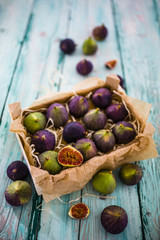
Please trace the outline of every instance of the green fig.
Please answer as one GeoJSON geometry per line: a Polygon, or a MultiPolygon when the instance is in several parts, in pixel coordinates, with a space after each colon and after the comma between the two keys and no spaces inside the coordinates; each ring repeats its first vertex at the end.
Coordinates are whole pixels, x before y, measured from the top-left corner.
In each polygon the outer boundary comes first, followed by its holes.
{"type": "Polygon", "coordinates": [[[95,40],[92,38],[90,37],[84,41],[82,48],[84,54],[87,55],[93,55],[97,50],[97,44],[95,40]]]}
{"type": "Polygon", "coordinates": [[[24,120],[24,125],[28,132],[32,133],[32,134],[39,130],[41,130],[45,128],[46,122],[46,118],[44,114],[40,112],[33,112],[35,113],[31,113],[26,116],[24,120]]]}

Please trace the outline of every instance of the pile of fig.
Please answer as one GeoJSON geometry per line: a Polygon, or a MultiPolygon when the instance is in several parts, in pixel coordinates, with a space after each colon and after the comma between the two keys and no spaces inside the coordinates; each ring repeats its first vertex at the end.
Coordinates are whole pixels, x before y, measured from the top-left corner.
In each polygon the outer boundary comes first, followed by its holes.
{"type": "Polygon", "coordinates": [[[42,169],[46,170],[51,174],[58,174],[60,171],[69,167],[76,167],[96,156],[110,153],[110,152],[115,150],[121,144],[129,144],[136,136],[136,126],[133,122],[133,117],[126,106],[126,104],[109,89],[104,87],[96,90],[87,95],[82,96],[76,95],[70,98],[67,102],[61,103],[56,102],[52,104],[43,112],[34,112],[27,114],[24,118],[24,126],[27,131],[28,137],[30,137],[30,143],[35,153],[39,159],[38,163],[40,164],[42,169]]]}

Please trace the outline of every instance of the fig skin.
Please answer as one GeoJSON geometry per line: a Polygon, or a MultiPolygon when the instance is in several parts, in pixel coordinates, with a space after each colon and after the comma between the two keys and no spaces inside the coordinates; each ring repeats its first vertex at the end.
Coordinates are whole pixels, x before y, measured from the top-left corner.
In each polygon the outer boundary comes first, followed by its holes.
{"type": "Polygon", "coordinates": [[[124,79],[119,75],[117,73],[117,77],[120,79],[120,83],[121,87],[125,89],[124,79]]]}
{"type": "Polygon", "coordinates": [[[97,155],[97,150],[96,146],[92,140],[85,138],[78,140],[75,145],[74,147],[81,152],[84,158],[84,161],[86,161],[93,157],[97,155]]]}
{"type": "Polygon", "coordinates": [[[111,104],[111,105],[107,107],[106,112],[107,118],[112,120],[115,123],[121,121],[122,121],[127,117],[128,113],[123,104],[121,103],[117,103],[119,104],[111,104]]]}
{"type": "Polygon", "coordinates": [[[98,26],[93,29],[93,34],[94,38],[98,41],[102,41],[106,38],[108,34],[108,30],[103,23],[101,26],[98,26]]]}
{"type": "Polygon", "coordinates": [[[133,125],[130,123],[125,121],[121,121],[117,123],[116,123],[112,130],[113,133],[115,137],[117,145],[118,144],[126,144],[130,142],[135,138],[136,134],[136,132],[133,125]]]}
{"type": "Polygon", "coordinates": [[[5,193],[5,198],[8,203],[12,206],[20,206],[26,204],[30,199],[32,194],[32,190],[31,186],[28,182],[20,180],[18,180],[13,182],[6,188],[5,193]]]}
{"type": "Polygon", "coordinates": [[[63,136],[64,140],[68,143],[75,142],[79,139],[83,138],[85,135],[86,134],[84,126],[78,122],[71,122],[67,124],[64,128],[63,132],[63,136]]]}
{"type": "Polygon", "coordinates": [[[48,130],[41,130],[37,131],[32,137],[31,140],[31,144],[34,144],[35,146],[36,151],[40,153],[50,150],[54,150],[56,143],[55,135],[52,132],[48,130]]]}
{"type": "Polygon", "coordinates": [[[96,90],[93,95],[92,98],[92,102],[93,100],[94,105],[102,109],[106,108],[107,107],[111,104],[112,100],[112,95],[110,91],[106,88],[101,88],[97,90],[96,90]]]}
{"type": "Polygon", "coordinates": [[[103,129],[98,131],[93,134],[93,140],[99,150],[100,151],[104,153],[106,153],[112,150],[115,144],[115,138],[113,134],[110,130],[106,129],[103,129]]]}
{"type": "Polygon", "coordinates": [[[93,183],[93,188],[100,193],[106,195],[110,194],[115,191],[116,185],[116,180],[112,172],[113,171],[107,170],[103,170],[99,172],[93,177],[92,185],[93,183]]]}
{"type": "Polygon", "coordinates": [[[143,173],[140,167],[135,164],[130,163],[123,165],[120,169],[119,174],[120,180],[125,184],[130,186],[138,184],[142,178],[143,174],[143,173]]]}
{"type": "Polygon", "coordinates": [[[97,44],[96,41],[92,38],[90,37],[84,41],[82,48],[84,54],[87,55],[92,55],[96,52],[98,47],[97,48],[97,44]]]}
{"type": "Polygon", "coordinates": [[[70,209],[68,213],[68,214],[71,218],[78,219],[84,219],[88,217],[90,213],[90,211],[87,205],[83,203],[77,203],[73,205],[70,209]]]}
{"type": "Polygon", "coordinates": [[[32,133],[32,134],[39,130],[41,130],[45,128],[46,122],[46,118],[44,114],[40,112],[33,112],[35,113],[31,113],[27,115],[24,119],[24,125],[28,132],[32,133]]]}
{"type": "Polygon", "coordinates": [[[26,179],[25,178],[28,176],[29,172],[27,167],[26,164],[22,163],[24,162],[18,161],[14,161],[8,166],[7,171],[7,176],[13,181],[26,179]]]}
{"type": "Polygon", "coordinates": [[[105,114],[101,111],[100,110],[98,107],[97,109],[93,109],[91,110],[87,113],[85,115],[83,119],[83,122],[88,129],[96,131],[96,130],[103,129],[105,127],[107,119],[105,114]]]}
{"type": "Polygon", "coordinates": [[[79,118],[84,116],[84,114],[88,112],[89,108],[89,103],[87,99],[85,97],[81,96],[76,96],[70,100],[69,105],[69,110],[72,116],[73,115],[75,117],[79,118]]]}
{"type": "Polygon", "coordinates": [[[46,151],[39,155],[39,160],[41,164],[41,168],[48,171],[49,173],[53,175],[57,174],[62,170],[62,166],[59,163],[57,159],[58,153],[54,151],[46,151]]]}
{"type": "Polygon", "coordinates": [[[113,234],[118,234],[122,232],[123,232],[126,227],[128,223],[128,216],[126,212],[123,208],[120,207],[115,205],[112,205],[107,207],[102,211],[101,216],[101,221],[102,225],[107,232],[113,234]]]}
{"type": "Polygon", "coordinates": [[[63,105],[58,103],[55,103],[51,105],[47,110],[47,119],[51,118],[53,120],[54,124],[55,127],[58,128],[65,125],[67,123],[69,116],[67,110],[63,105]]]}
{"type": "Polygon", "coordinates": [[[68,38],[67,38],[63,40],[61,40],[60,44],[60,48],[63,52],[63,53],[67,54],[71,54],[72,53],[75,51],[76,45],[72,39],[68,38]]]}
{"type": "Polygon", "coordinates": [[[89,74],[92,70],[93,68],[93,64],[89,61],[85,59],[83,60],[77,63],[79,64],[76,65],[76,69],[79,74],[85,76],[89,74]]]}
{"type": "Polygon", "coordinates": [[[79,151],[70,145],[68,145],[64,147],[59,151],[58,156],[58,161],[62,166],[69,167],[73,167],[80,166],[83,162],[83,155],[79,152],[81,151],[79,151]]]}

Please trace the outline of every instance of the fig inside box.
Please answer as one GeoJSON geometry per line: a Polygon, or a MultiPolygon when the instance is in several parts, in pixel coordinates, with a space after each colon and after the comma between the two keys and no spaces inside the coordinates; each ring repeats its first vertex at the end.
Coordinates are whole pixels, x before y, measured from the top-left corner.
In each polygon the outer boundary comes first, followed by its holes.
{"type": "Polygon", "coordinates": [[[20,146],[29,168],[38,194],[42,194],[46,203],[60,196],[82,189],[95,174],[102,169],[114,169],[126,163],[149,159],[158,156],[156,146],[153,139],[154,128],[151,123],[147,123],[147,121],[151,105],[142,101],[127,96],[119,84],[120,79],[114,74],[107,77],[105,82],[97,77],[89,78],[77,84],[73,90],[69,92],[61,93],[61,92],[48,95],[35,101],[29,108],[22,110],[19,102],[8,105],[12,121],[11,122],[10,131],[16,133],[20,146]],[[46,151],[51,150],[52,159],[55,159],[53,169],[49,163],[47,167],[45,159],[50,160],[50,156],[46,151]],[[38,124],[33,125],[33,116],[38,120],[38,124]],[[83,95],[83,99],[78,97],[83,95]]]}

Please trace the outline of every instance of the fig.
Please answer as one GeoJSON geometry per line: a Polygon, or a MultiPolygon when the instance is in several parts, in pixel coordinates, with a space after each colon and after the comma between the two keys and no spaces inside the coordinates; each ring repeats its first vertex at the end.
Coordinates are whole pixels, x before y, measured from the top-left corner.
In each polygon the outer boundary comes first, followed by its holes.
{"type": "Polygon", "coordinates": [[[93,183],[92,181],[93,187],[94,189],[100,193],[103,194],[107,195],[112,193],[115,190],[116,186],[116,180],[112,172],[113,171],[107,170],[103,170],[99,172],[93,177],[93,183]]]}
{"type": "Polygon", "coordinates": [[[78,219],[84,219],[88,217],[90,213],[90,211],[87,205],[83,203],[76,203],[78,204],[74,204],[70,209],[68,213],[68,214],[71,218],[78,219]]]}
{"type": "Polygon", "coordinates": [[[109,60],[111,61],[107,61],[105,64],[106,68],[111,69],[115,68],[116,64],[117,64],[117,60],[109,60]]]}
{"type": "Polygon", "coordinates": [[[31,139],[31,144],[34,144],[35,146],[35,150],[40,153],[50,150],[54,150],[56,143],[55,134],[48,130],[40,130],[38,131],[34,134],[33,135],[31,139]]]}
{"type": "Polygon", "coordinates": [[[75,145],[75,148],[81,152],[83,156],[85,161],[88,160],[93,157],[97,155],[97,149],[93,141],[89,139],[84,138],[79,140],[78,140],[75,145]]]}
{"type": "Polygon", "coordinates": [[[120,80],[120,84],[122,88],[125,88],[124,80],[121,76],[117,74],[117,75],[120,80]]]}
{"type": "Polygon", "coordinates": [[[128,223],[128,216],[125,210],[121,207],[114,205],[112,205],[107,207],[102,211],[101,216],[101,221],[102,225],[107,232],[113,234],[118,234],[122,232],[123,232],[126,227],[128,223]]]}
{"type": "Polygon", "coordinates": [[[84,54],[87,55],[93,55],[97,50],[97,44],[95,40],[92,38],[90,37],[84,41],[82,48],[84,54]]]}
{"type": "Polygon", "coordinates": [[[112,100],[112,95],[110,91],[106,88],[101,88],[97,90],[96,90],[93,95],[92,98],[92,100],[95,106],[96,105],[98,107],[103,109],[107,107],[111,104],[112,100]]]}
{"type": "Polygon", "coordinates": [[[74,52],[76,47],[76,45],[72,39],[68,38],[65,39],[60,42],[60,49],[64,52],[62,53],[69,54],[70,54],[74,52]]]}
{"type": "Polygon", "coordinates": [[[105,114],[101,111],[100,110],[98,107],[97,109],[93,109],[91,110],[87,113],[85,115],[83,119],[83,122],[87,128],[95,131],[101,129],[103,129],[105,127],[107,119],[106,118],[105,114]]]}
{"type": "Polygon", "coordinates": [[[63,126],[67,123],[69,116],[67,110],[63,105],[58,103],[55,103],[51,105],[47,110],[47,119],[51,118],[53,120],[54,124],[55,127],[58,128],[61,126],[63,126]]]}
{"type": "Polygon", "coordinates": [[[84,76],[87,75],[92,71],[93,67],[92,63],[89,61],[85,59],[83,60],[77,63],[79,64],[76,65],[76,69],[79,74],[84,76]]]}
{"type": "Polygon", "coordinates": [[[59,151],[58,156],[58,161],[62,166],[69,167],[73,167],[80,166],[83,162],[83,157],[81,153],[76,149],[70,145],[68,145],[64,147],[59,151]]]}
{"type": "Polygon", "coordinates": [[[129,186],[138,184],[142,178],[143,174],[143,173],[140,167],[135,164],[129,163],[127,164],[126,164],[121,167],[119,172],[119,176],[121,180],[124,184],[129,185],[129,186]]]}
{"type": "Polygon", "coordinates": [[[84,126],[78,122],[71,122],[67,124],[64,128],[63,133],[63,137],[66,142],[69,143],[77,141],[79,139],[83,138],[85,135],[86,134],[84,126]]]}
{"type": "Polygon", "coordinates": [[[78,117],[83,117],[86,112],[88,112],[89,107],[89,103],[87,99],[85,97],[81,96],[76,96],[70,100],[69,105],[69,110],[72,116],[73,115],[75,117],[80,118],[78,117]]]}
{"type": "Polygon", "coordinates": [[[22,163],[24,162],[18,161],[14,161],[8,166],[7,170],[7,174],[9,178],[13,181],[18,180],[22,180],[26,178],[28,176],[29,172],[27,167],[26,164],[22,163]]]}
{"type": "Polygon", "coordinates": [[[32,134],[39,130],[41,130],[45,128],[46,122],[46,118],[44,114],[40,112],[33,112],[35,113],[31,113],[27,115],[24,119],[24,125],[28,132],[32,133],[32,134]]]}
{"type": "Polygon", "coordinates": [[[98,131],[93,134],[93,140],[99,150],[100,151],[104,153],[106,153],[112,150],[115,144],[115,138],[113,134],[110,130],[106,129],[103,129],[98,131]]]}
{"type": "Polygon", "coordinates": [[[133,125],[130,123],[126,121],[121,121],[117,123],[116,123],[112,130],[113,133],[115,137],[117,145],[118,144],[126,144],[130,142],[135,138],[136,134],[136,132],[133,125]]]}
{"type": "Polygon", "coordinates": [[[103,40],[107,37],[108,33],[108,29],[106,28],[104,24],[100,25],[102,26],[98,26],[93,29],[93,34],[94,38],[98,41],[102,41],[103,40]]]}
{"type": "Polygon", "coordinates": [[[107,118],[111,119],[114,123],[124,120],[127,117],[128,113],[126,109],[122,103],[117,103],[115,104],[111,104],[111,105],[107,107],[106,112],[107,118]]]}
{"type": "Polygon", "coordinates": [[[62,166],[59,163],[57,159],[58,153],[54,151],[46,151],[39,155],[39,160],[41,164],[41,168],[48,171],[49,173],[53,175],[57,174],[62,170],[62,166]]]}
{"type": "Polygon", "coordinates": [[[28,182],[20,180],[18,180],[13,182],[6,188],[5,193],[5,198],[8,203],[13,206],[20,206],[27,203],[30,199],[32,194],[32,190],[31,186],[28,182]]]}

